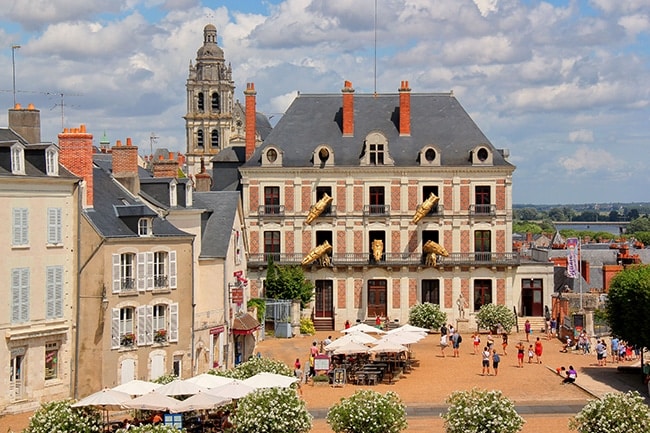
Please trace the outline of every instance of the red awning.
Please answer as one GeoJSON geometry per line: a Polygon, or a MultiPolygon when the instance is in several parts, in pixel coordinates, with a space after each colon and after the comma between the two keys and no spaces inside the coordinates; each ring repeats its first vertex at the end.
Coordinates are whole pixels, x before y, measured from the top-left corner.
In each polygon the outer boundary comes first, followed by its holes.
{"type": "Polygon", "coordinates": [[[249,335],[256,331],[261,326],[258,320],[248,313],[235,316],[233,322],[232,331],[234,335],[249,335]]]}

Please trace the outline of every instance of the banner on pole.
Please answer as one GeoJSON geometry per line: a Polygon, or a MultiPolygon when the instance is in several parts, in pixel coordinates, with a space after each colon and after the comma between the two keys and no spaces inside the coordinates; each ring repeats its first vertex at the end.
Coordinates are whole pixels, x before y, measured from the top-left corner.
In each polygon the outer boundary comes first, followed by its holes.
{"type": "Polygon", "coordinates": [[[579,240],[576,238],[568,238],[566,243],[568,252],[567,261],[567,276],[571,278],[576,278],[578,274],[578,262],[579,258],[578,256],[579,244],[579,240]]]}

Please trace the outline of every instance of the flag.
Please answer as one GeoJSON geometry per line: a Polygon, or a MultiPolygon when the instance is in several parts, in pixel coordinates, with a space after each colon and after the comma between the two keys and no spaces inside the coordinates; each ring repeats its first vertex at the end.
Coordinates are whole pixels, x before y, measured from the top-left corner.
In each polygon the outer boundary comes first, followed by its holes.
{"type": "Polygon", "coordinates": [[[566,243],[568,252],[567,261],[567,276],[571,278],[576,278],[578,274],[578,260],[579,240],[576,238],[568,238],[566,243]]]}

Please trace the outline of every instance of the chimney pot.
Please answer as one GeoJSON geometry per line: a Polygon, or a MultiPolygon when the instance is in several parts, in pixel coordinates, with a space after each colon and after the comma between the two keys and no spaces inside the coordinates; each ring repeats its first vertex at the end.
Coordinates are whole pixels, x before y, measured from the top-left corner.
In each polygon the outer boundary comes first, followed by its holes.
{"type": "Polygon", "coordinates": [[[410,127],[411,127],[410,104],[410,92],[411,90],[408,85],[408,81],[402,79],[400,87],[398,90],[399,94],[399,100],[400,104],[399,109],[399,130],[400,136],[410,136],[411,132],[410,127]]]}
{"type": "Polygon", "coordinates": [[[126,145],[128,146],[132,146],[132,139],[129,137],[127,137],[126,141],[126,145]]]}
{"type": "Polygon", "coordinates": [[[174,152],[169,152],[169,160],[174,160],[174,152]]]}
{"type": "Polygon", "coordinates": [[[354,95],[353,97],[354,90],[351,82],[346,80],[344,83],[344,87],[342,90],[343,95],[342,120],[342,131],[344,136],[350,136],[354,135],[354,95]]]}
{"type": "Polygon", "coordinates": [[[16,103],[14,108],[17,110],[20,110],[21,109],[21,105],[20,103],[16,103]]]}
{"type": "Polygon", "coordinates": [[[247,87],[245,93],[245,139],[245,159],[248,161],[255,151],[256,143],[256,93],[254,83],[247,83],[247,87]]]}

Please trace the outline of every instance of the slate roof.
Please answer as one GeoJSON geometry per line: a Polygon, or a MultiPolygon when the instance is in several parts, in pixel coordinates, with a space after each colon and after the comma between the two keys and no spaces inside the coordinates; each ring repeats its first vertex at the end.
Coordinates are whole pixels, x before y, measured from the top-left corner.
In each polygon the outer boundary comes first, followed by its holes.
{"type": "Polygon", "coordinates": [[[18,134],[8,128],[0,128],[0,176],[5,176],[40,177],[53,179],[64,178],[75,179],[76,177],[63,166],[59,163],[59,172],[58,176],[48,176],[46,170],[46,163],[45,150],[52,146],[59,148],[53,143],[36,143],[32,144],[28,143],[18,134]],[[11,167],[11,154],[10,147],[16,143],[21,143],[24,147],[24,175],[13,175],[11,167]]]}
{"type": "Polygon", "coordinates": [[[202,226],[202,234],[200,258],[224,258],[226,257],[239,204],[240,194],[236,192],[222,191],[212,191],[210,192],[195,192],[193,196],[193,206],[197,208],[202,208],[206,210],[203,217],[202,226]]]}
{"type": "Polygon", "coordinates": [[[493,149],[493,166],[513,167],[490,142],[452,94],[426,94],[410,93],[411,135],[400,137],[399,132],[399,94],[370,95],[354,94],[354,137],[344,137],[342,133],[342,94],[302,94],[297,97],[280,120],[244,167],[259,166],[261,153],[268,144],[278,146],[283,152],[283,167],[311,166],[312,154],[317,145],[326,144],[333,148],[335,166],[358,166],[365,138],[371,131],[380,131],[386,136],[390,155],[397,166],[416,166],[418,153],[425,145],[434,145],[439,149],[442,166],[471,166],[469,151],[481,144],[493,149]]]}
{"type": "MultiPolygon", "coordinates": [[[[107,238],[139,237],[137,231],[137,225],[129,224],[129,218],[136,219],[142,216],[152,216],[156,214],[139,199],[134,196],[110,175],[108,171],[96,164],[93,169],[94,196],[93,201],[93,208],[88,208],[84,212],[94,226],[101,235],[107,238]]],[[[167,221],[155,215],[153,219],[153,238],[160,237],[193,236],[178,229],[167,221]]]]}

